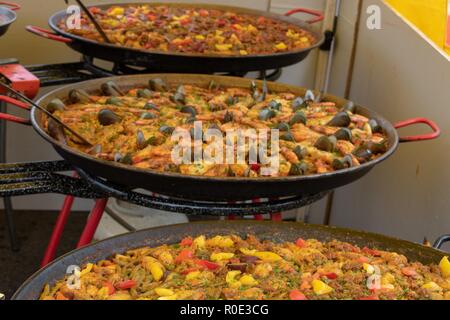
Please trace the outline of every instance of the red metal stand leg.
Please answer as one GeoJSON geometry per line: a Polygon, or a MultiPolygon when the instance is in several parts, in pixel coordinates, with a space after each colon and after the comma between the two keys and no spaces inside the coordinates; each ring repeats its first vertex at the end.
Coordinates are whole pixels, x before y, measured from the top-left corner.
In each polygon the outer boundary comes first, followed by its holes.
{"type": "Polygon", "coordinates": [[[282,214],[280,213],[274,213],[272,214],[271,215],[271,220],[274,221],[282,221],[282,214]]]}
{"type": "Polygon", "coordinates": [[[77,245],[77,249],[78,248],[88,245],[92,240],[94,235],[102,216],[107,203],[108,199],[100,199],[96,201],[96,202],[94,207],[91,212],[85,227],[77,245]]]}
{"type": "Polygon", "coordinates": [[[64,201],[63,206],[59,214],[54,228],[48,245],[41,263],[41,267],[45,266],[49,263],[55,258],[56,250],[58,246],[65,226],[68,218],[69,217],[74,200],[74,196],[67,196],[64,201]]]}

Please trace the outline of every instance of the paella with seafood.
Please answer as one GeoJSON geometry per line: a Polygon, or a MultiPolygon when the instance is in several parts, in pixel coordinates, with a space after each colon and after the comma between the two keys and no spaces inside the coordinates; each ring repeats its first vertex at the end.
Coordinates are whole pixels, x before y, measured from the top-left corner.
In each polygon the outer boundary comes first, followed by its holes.
{"type": "MultiPolygon", "coordinates": [[[[367,118],[355,112],[355,106],[351,104],[341,107],[332,102],[315,102],[313,93],[309,91],[302,98],[288,92],[271,92],[252,83],[251,88],[223,87],[212,82],[204,87],[189,84],[170,87],[161,78],[151,79],[147,88],[133,88],[124,92],[112,82],[103,83],[101,93],[89,94],[82,90],[71,90],[67,101],[53,100],[48,104],[47,109],[91,143],[93,147],[80,144],[77,139],[69,134],[64,138],[69,146],[103,160],[113,161],[143,169],[197,176],[254,178],[266,176],[279,177],[320,174],[358,166],[381,156],[388,148],[387,136],[376,120],[367,118]],[[217,146],[215,139],[206,139],[206,132],[211,129],[224,133],[249,130],[272,132],[276,129],[279,137],[277,148],[268,143],[268,149],[279,152],[276,172],[268,170],[274,165],[248,144],[241,150],[244,154],[240,162],[235,157],[233,162],[210,161],[206,158],[177,162],[173,153],[181,142],[173,138],[173,133],[182,130],[190,133],[193,138],[189,145],[190,150],[200,140],[200,148],[204,151],[213,146],[217,146]],[[200,139],[194,128],[197,123],[201,123],[200,139]],[[256,159],[249,156],[256,153],[256,159]]],[[[52,137],[62,137],[55,132],[55,124],[47,119],[44,125],[52,137]]],[[[231,145],[223,142],[224,148],[231,145]]],[[[237,148],[237,142],[231,146],[237,148]]]]}
{"type": "MultiPolygon", "coordinates": [[[[316,43],[317,39],[309,32],[295,25],[266,17],[247,14],[236,13],[229,10],[161,5],[155,6],[144,4],[143,5],[113,6],[106,9],[95,7],[89,9],[104,30],[111,43],[121,46],[137,49],[161,52],[198,54],[209,55],[241,56],[296,51],[310,47],[316,43]]],[[[105,42],[87,16],[83,15],[80,28],[68,28],[65,19],[58,24],[61,29],[78,36],[100,42],[105,42]]]]}
{"type": "Polygon", "coordinates": [[[245,239],[235,236],[225,236],[185,238],[179,243],[154,247],[145,247],[131,250],[108,259],[86,264],[78,274],[80,280],[77,287],[67,278],[45,286],[40,298],[44,300],[102,299],[107,300],[180,300],[184,299],[277,300],[328,300],[332,299],[385,300],[450,299],[450,262],[446,256],[436,265],[426,265],[408,260],[405,256],[392,252],[357,247],[351,244],[334,240],[326,243],[312,239],[306,240],[300,238],[295,242],[276,243],[262,240],[250,235],[245,239]]]}

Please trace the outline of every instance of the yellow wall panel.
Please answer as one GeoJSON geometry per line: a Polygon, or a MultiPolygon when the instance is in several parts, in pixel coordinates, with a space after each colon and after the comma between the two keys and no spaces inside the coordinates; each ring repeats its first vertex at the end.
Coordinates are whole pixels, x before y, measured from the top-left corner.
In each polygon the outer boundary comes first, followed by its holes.
{"type": "Polygon", "coordinates": [[[386,2],[399,12],[403,16],[415,25],[440,47],[446,50],[449,55],[450,53],[450,48],[445,48],[448,0],[386,0],[386,2]]]}

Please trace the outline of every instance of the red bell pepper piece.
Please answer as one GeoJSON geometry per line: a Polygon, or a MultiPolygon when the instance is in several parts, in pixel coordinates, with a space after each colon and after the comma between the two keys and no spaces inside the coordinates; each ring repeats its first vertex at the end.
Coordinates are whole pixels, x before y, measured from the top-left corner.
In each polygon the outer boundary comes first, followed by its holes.
{"type": "Polygon", "coordinates": [[[193,258],[193,254],[192,250],[187,249],[182,249],[176,258],[175,261],[177,263],[181,263],[183,261],[188,260],[193,258]]]}
{"type": "Polygon", "coordinates": [[[117,288],[121,290],[126,290],[135,287],[137,283],[133,280],[124,280],[126,281],[119,282],[115,285],[116,287],[117,288]]]}
{"type": "Polygon", "coordinates": [[[363,297],[361,297],[357,300],[379,300],[378,296],[377,296],[374,294],[369,296],[363,297]]]}
{"type": "Polygon", "coordinates": [[[180,241],[180,246],[191,246],[193,243],[193,239],[189,237],[187,238],[182,239],[181,243],[180,241]]]}
{"type": "Polygon", "coordinates": [[[200,266],[207,269],[212,271],[217,269],[221,266],[220,265],[213,262],[212,262],[205,260],[197,260],[196,263],[200,266]]]}
{"type": "Polygon", "coordinates": [[[296,246],[302,248],[306,247],[306,241],[304,239],[300,238],[296,241],[296,246]]]}
{"type": "Polygon", "coordinates": [[[333,272],[329,273],[325,274],[325,275],[328,279],[333,280],[337,278],[338,276],[336,273],[333,272]]]}
{"type": "Polygon", "coordinates": [[[188,268],[180,272],[182,275],[186,275],[192,272],[199,271],[199,269],[197,268],[188,268]]]}
{"type": "Polygon", "coordinates": [[[295,289],[290,292],[289,296],[291,300],[308,300],[306,296],[298,290],[296,289],[295,289]]]}

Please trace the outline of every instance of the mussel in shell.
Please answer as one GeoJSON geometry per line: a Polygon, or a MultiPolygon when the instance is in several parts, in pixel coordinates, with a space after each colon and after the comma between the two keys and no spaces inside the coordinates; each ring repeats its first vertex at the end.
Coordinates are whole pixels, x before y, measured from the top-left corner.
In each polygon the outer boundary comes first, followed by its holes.
{"type": "Polygon", "coordinates": [[[316,142],[314,146],[318,149],[324,151],[329,152],[333,152],[335,149],[337,141],[336,137],[332,136],[321,136],[316,142]]]}
{"type": "Polygon", "coordinates": [[[91,99],[88,93],[85,91],[81,89],[74,89],[70,91],[68,95],[69,99],[70,102],[74,104],[79,103],[90,103],[91,101],[91,99]]]}
{"type": "Polygon", "coordinates": [[[307,90],[305,94],[304,100],[307,101],[311,102],[315,100],[315,96],[313,92],[311,90],[307,90]]]}
{"type": "Polygon", "coordinates": [[[143,114],[142,112],[140,119],[145,120],[150,120],[158,118],[158,116],[153,113],[149,112],[144,112],[143,114]]]}
{"type": "Polygon", "coordinates": [[[291,106],[294,112],[298,111],[299,110],[307,108],[308,105],[307,104],[303,98],[299,97],[297,97],[292,101],[291,106]]]}
{"type": "Polygon", "coordinates": [[[299,111],[294,114],[294,115],[291,119],[289,123],[291,126],[295,124],[301,123],[305,125],[306,125],[307,121],[307,117],[306,116],[303,112],[299,111]]]}
{"type": "Polygon", "coordinates": [[[195,108],[191,106],[183,106],[180,110],[180,112],[184,113],[189,114],[193,117],[195,117],[197,114],[197,112],[195,108]]]}
{"type": "Polygon", "coordinates": [[[51,112],[49,113],[53,113],[56,111],[62,111],[65,109],[65,105],[60,99],[56,98],[49,102],[49,103],[46,107],[47,111],[51,112]]]}
{"type": "Polygon", "coordinates": [[[154,110],[159,112],[160,111],[158,107],[154,104],[149,102],[150,103],[146,103],[144,106],[144,109],[147,110],[154,110]]]}
{"type": "Polygon", "coordinates": [[[122,96],[124,95],[116,83],[112,81],[107,81],[109,82],[104,83],[101,85],[101,89],[104,95],[109,96],[122,96]]]}
{"type": "Polygon", "coordinates": [[[138,89],[137,92],[137,97],[139,98],[143,98],[150,99],[153,95],[152,91],[151,91],[148,89],[138,89]]]}
{"type": "Polygon", "coordinates": [[[102,109],[98,114],[98,120],[101,125],[106,126],[107,126],[120,122],[120,117],[112,111],[108,109],[102,109]]]}
{"type": "Polygon", "coordinates": [[[371,160],[373,154],[367,147],[363,146],[359,147],[353,151],[353,155],[357,158],[360,163],[364,163],[371,160]]]}
{"type": "Polygon", "coordinates": [[[332,163],[332,167],[336,170],[340,170],[349,168],[353,166],[353,160],[351,156],[349,155],[347,155],[341,159],[334,159],[332,163]]]}
{"type": "Polygon", "coordinates": [[[329,126],[340,127],[347,127],[350,125],[351,121],[350,117],[347,112],[340,112],[334,116],[328,123],[329,126]]]}
{"type": "Polygon", "coordinates": [[[348,112],[355,113],[356,106],[355,106],[354,102],[350,101],[349,101],[345,103],[342,109],[342,112],[348,112]]]}
{"type": "Polygon", "coordinates": [[[111,97],[106,100],[106,104],[108,105],[123,106],[125,105],[120,98],[119,98],[115,96],[113,97],[111,97]]]}
{"type": "Polygon", "coordinates": [[[67,143],[66,136],[63,128],[61,125],[51,118],[49,118],[48,121],[48,131],[50,136],[56,140],[65,144],[67,143]]]}
{"type": "Polygon", "coordinates": [[[268,104],[268,106],[269,108],[275,110],[280,111],[280,110],[282,106],[282,105],[279,101],[273,100],[268,104]]]}
{"type": "Polygon", "coordinates": [[[282,131],[289,131],[290,129],[290,125],[286,123],[282,122],[280,123],[274,128],[279,130],[282,131]]]}
{"type": "Polygon", "coordinates": [[[164,125],[160,127],[159,131],[164,134],[172,134],[174,132],[175,128],[174,127],[166,126],[168,125],[164,125]]]}
{"type": "Polygon", "coordinates": [[[299,161],[303,159],[307,156],[307,149],[300,146],[296,146],[293,150],[299,161]]]}
{"type": "Polygon", "coordinates": [[[372,133],[380,133],[382,132],[382,128],[375,119],[373,119],[369,120],[369,123],[368,123],[371,129],[372,133]]]}
{"type": "Polygon", "coordinates": [[[350,129],[346,128],[342,128],[340,129],[334,133],[334,135],[338,141],[339,140],[352,141],[352,133],[350,129]]]}
{"type": "Polygon", "coordinates": [[[300,162],[301,163],[293,164],[292,163],[289,173],[290,176],[300,176],[305,175],[308,171],[308,167],[306,163],[300,162]]]}
{"type": "Polygon", "coordinates": [[[165,81],[160,78],[157,78],[149,80],[149,86],[151,90],[160,92],[164,92],[168,91],[168,87],[165,81]]]}
{"type": "Polygon", "coordinates": [[[147,147],[147,142],[143,133],[141,130],[137,130],[136,145],[139,150],[145,149],[143,148],[147,147]]]}
{"type": "Polygon", "coordinates": [[[263,109],[259,114],[259,119],[263,121],[267,121],[276,116],[276,112],[274,110],[270,109],[263,109]]]}
{"type": "Polygon", "coordinates": [[[177,89],[175,93],[174,94],[171,99],[176,103],[183,105],[186,103],[186,96],[184,86],[180,85],[177,89]]]}
{"type": "Polygon", "coordinates": [[[281,134],[279,138],[282,140],[291,142],[295,142],[295,138],[291,132],[289,131],[287,132],[286,132],[282,134],[281,134]]]}

